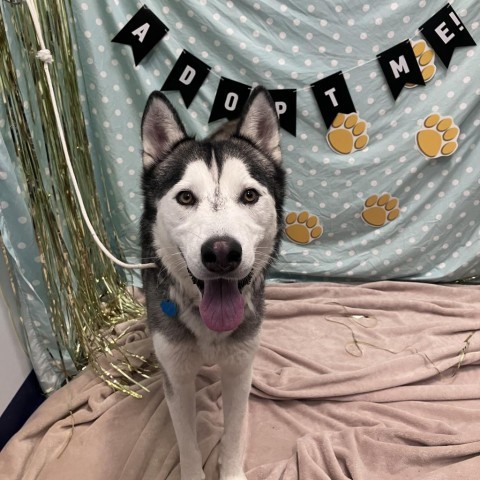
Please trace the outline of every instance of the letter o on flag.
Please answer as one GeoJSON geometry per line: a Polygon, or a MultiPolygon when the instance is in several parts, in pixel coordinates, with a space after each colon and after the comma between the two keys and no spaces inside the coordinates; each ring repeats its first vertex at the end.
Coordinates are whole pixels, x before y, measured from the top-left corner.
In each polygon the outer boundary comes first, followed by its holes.
{"type": "Polygon", "coordinates": [[[234,111],[236,108],[239,99],[238,94],[234,93],[235,92],[231,92],[227,94],[225,101],[225,109],[229,111],[234,111]]]}

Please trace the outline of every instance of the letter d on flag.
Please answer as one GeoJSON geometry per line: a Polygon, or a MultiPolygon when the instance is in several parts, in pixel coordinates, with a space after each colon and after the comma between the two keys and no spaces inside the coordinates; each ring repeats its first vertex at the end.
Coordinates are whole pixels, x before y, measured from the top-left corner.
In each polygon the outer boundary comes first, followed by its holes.
{"type": "Polygon", "coordinates": [[[210,67],[190,53],[185,50],[183,51],[173,68],[161,89],[163,91],[179,91],[184,101],[187,108],[189,107],[209,73],[210,67]]]}

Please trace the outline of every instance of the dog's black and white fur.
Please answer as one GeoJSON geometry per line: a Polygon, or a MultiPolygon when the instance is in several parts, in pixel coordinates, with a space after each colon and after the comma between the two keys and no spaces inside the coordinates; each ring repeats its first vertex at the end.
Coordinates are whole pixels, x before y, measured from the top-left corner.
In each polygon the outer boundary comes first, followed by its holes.
{"type": "Polygon", "coordinates": [[[223,396],[224,428],[219,457],[220,480],[237,480],[246,478],[243,471],[243,458],[245,442],[245,420],[252,376],[252,362],[259,343],[259,335],[264,306],[264,275],[278,249],[282,229],[285,174],[281,164],[279,125],[273,101],[265,88],[258,87],[252,92],[234,135],[225,139],[212,138],[200,141],[188,136],[175,110],[162,93],[154,91],[149,97],[142,120],[144,213],[141,222],[142,256],[144,262],[156,262],[158,269],[143,269],[143,279],[149,324],[156,353],[164,372],[164,389],[179,447],[182,480],[196,480],[205,478],[196,436],[195,378],[200,366],[217,363],[220,367],[223,396]]]}

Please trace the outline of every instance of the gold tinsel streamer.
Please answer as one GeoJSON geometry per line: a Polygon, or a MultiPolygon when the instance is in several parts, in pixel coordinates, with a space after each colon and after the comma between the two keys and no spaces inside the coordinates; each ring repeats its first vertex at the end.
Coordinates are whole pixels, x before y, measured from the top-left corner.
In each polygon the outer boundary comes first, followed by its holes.
{"type": "MultiPolygon", "coordinates": [[[[49,309],[51,328],[54,333],[58,351],[51,353],[66,380],[77,373],[67,368],[66,352],[78,371],[90,364],[100,377],[112,387],[137,397],[142,396],[131,388],[136,374],[147,376],[150,369],[147,360],[130,353],[126,347],[118,344],[112,327],[121,322],[142,316],[145,310],[130,297],[121,278],[109,260],[102,255],[93,241],[84,223],[72,188],[59,138],[42,64],[35,56],[38,49],[36,37],[28,9],[24,4],[8,6],[12,29],[19,43],[23,63],[29,71],[23,74],[33,80],[28,99],[36,98],[40,119],[26,114],[23,97],[6,34],[5,22],[0,9],[0,97],[5,106],[18,162],[23,171],[27,198],[42,262],[43,274],[49,293],[49,309]],[[29,120],[43,133],[44,146],[40,149],[38,137],[34,140],[29,120]],[[45,151],[49,175],[43,173],[41,158],[45,151]]],[[[79,185],[91,221],[103,244],[109,244],[101,216],[80,100],[66,4],[61,0],[37,0],[36,4],[46,43],[50,49],[55,60],[50,69],[61,117],[79,185]]]]}

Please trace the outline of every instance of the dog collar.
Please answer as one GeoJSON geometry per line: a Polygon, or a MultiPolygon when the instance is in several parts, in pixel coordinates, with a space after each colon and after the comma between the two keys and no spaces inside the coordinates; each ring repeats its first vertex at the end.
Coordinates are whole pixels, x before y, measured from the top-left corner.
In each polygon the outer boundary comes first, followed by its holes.
{"type": "Polygon", "coordinates": [[[160,306],[162,310],[167,316],[171,317],[175,317],[177,314],[178,308],[176,303],[168,299],[161,300],[160,305],[160,306]]]}

